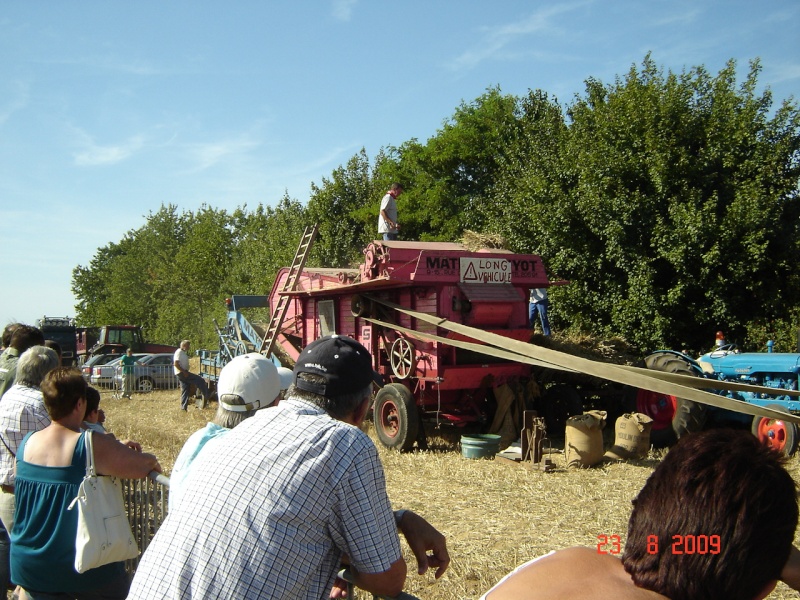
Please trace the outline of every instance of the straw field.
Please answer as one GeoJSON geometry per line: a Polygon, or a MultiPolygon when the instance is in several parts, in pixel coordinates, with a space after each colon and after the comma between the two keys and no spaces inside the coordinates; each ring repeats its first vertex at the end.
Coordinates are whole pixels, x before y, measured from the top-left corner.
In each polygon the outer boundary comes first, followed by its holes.
{"type": "MultiPolygon", "coordinates": [[[[660,455],[653,453],[645,460],[614,464],[586,470],[567,470],[563,468],[563,456],[556,454],[553,458],[559,467],[555,472],[543,473],[506,460],[470,460],[462,458],[457,443],[458,436],[448,432],[428,430],[431,437],[431,451],[403,454],[378,447],[385,468],[389,495],[394,507],[412,509],[425,517],[447,536],[452,562],[446,574],[437,582],[431,574],[417,575],[413,556],[406,546],[404,551],[409,568],[406,590],[425,600],[447,600],[476,598],[517,565],[551,550],[576,545],[596,547],[603,536],[617,536],[624,542],[631,500],[659,460],[660,455]]],[[[167,475],[186,438],[212,418],[216,403],[203,411],[192,407],[184,414],[179,408],[179,390],[134,396],[133,400],[118,400],[105,393],[101,404],[107,415],[107,427],[119,437],[138,440],[146,450],[156,453],[167,475]]],[[[780,583],[769,599],[798,598],[797,594],[780,583]]],[[[796,480],[800,481],[798,459],[794,457],[789,466],[796,480]]]]}

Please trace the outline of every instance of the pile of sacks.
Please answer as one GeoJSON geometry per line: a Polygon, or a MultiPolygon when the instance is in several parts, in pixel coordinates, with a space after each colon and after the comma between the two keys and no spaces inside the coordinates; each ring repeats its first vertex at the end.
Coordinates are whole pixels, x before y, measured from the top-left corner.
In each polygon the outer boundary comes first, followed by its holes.
{"type": "Polygon", "coordinates": [[[615,443],[609,450],[604,452],[602,431],[605,426],[607,412],[594,410],[580,415],[571,417],[566,421],[565,440],[565,459],[568,467],[591,467],[604,460],[623,460],[646,457],[650,447],[650,433],[653,421],[651,417],[640,413],[624,414],[617,419],[615,427],[615,443]]]}

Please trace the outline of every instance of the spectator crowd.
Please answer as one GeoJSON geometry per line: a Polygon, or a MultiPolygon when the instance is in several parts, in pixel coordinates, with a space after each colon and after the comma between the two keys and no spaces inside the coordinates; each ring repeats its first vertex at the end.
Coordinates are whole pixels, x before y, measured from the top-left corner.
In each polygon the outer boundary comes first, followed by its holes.
{"type": "MultiPolygon", "coordinates": [[[[386,489],[385,476],[375,445],[360,427],[367,414],[376,382],[370,352],[348,336],[328,335],[306,346],[290,372],[257,353],[236,357],[223,368],[217,384],[218,409],[211,423],[188,437],[171,473],[169,514],[147,548],[131,582],[122,563],[111,563],[79,574],[74,568],[77,515],[68,509],[86,472],[86,436],[91,435],[98,473],[123,478],[141,478],[161,469],[157,459],[132,440],[118,440],[104,429],[99,395],[74,368],[61,367],[59,357],[35,327],[15,323],[4,330],[0,358],[0,584],[17,598],[37,600],[75,600],[178,598],[306,599],[345,598],[347,588],[337,574],[344,565],[357,586],[383,598],[399,595],[404,586],[408,569],[399,547],[401,534],[414,555],[419,575],[431,569],[439,579],[449,567],[450,557],[445,536],[421,516],[407,509],[393,510],[386,489]]],[[[800,590],[800,552],[792,545],[798,520],[797,486],[784,468],[785,459],[744,432],[716,430],[684,436],[657,467],[633,503],[625,552],[622,558],[598,555],[587,548],[562,549],[525,563],[484,594],[484,599],[624,598],[730,598],[748,600],[767,597],[779,579],[800,590]],[[652,547],[652,536],[667,539],[677,532],[698,532],[727,540],[719,553],[678,557],[652,547]]],[[[180,402],[185,409],[190,384],[195,383],[184,356],[189,344],[184,340],[173,366],[186,385],[180,402]]]]}

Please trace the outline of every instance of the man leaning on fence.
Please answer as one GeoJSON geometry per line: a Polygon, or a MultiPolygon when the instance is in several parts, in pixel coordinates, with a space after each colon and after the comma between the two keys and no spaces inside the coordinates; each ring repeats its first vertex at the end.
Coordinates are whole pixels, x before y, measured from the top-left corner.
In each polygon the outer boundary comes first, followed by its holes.
{"type": "Polygon", "coordinates": [[[174,372],[179,381],[181,389],[181,410],[186,411],[187,409],[192,385],[196,386],[201,392],[205,400],[209,400],[210,392],[207,383],[202,377],[189,371],[189,358],[187,353],[190,347],[190,340],[183,340],[174,354],[173,364],[174,372]]]}
{"type": "Polygon", "coordinates": [[[278,407],[259,411],[225,436],[224,452],[202,453],[187,480],[183,499],[167,518],[143,556],[133,581],[129,600],[156,598],[318,599],[342,597],[336,573],[345,554],[358,586],[377,595],[398,595],[405,583],[406,565],[401,554],[397,530],[402,531],[417,559],[420,574],[432,566],[439,577],[450,563],[444,536],[412,511],[392,512],[385,486],[384,474],[374,443],[359,428],[370,402],[373,374],[370,354],[361,344],[346,336],[327,336],[305,347],[294,368],[294,383],[278,407]]]}

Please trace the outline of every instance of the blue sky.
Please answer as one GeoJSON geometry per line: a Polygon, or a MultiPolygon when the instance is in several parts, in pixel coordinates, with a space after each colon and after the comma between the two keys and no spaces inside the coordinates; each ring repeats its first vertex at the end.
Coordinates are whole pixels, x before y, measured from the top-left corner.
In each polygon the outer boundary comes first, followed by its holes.
{"type": "Polygon", "coordinates": [[[462,101],[472,101],[492,85],[517,96],[538,88],[566,104],[583,91],[583,82],[591,76],[609,84],[650,52],[658,65],[677,72],[701,64],[714,74],[732,57],[743,74],[750,60],[759,56],[764,68],[759,82],[770,87],[777,101],[800,94],[800,4],[796,0],[732,1],[578,1],[484,0],[391,2],[359,0],[209,2],[205,0],[157,2],[41,1],[7,0],[0,9],[0,230],[3,282],[0,298],[0,325],[13,320],[32,322],[42,315],[75,315],[70,285],[72,268],[88,264],[96,250],[144,224],[146,214],[169,202],[191,211],[204,204],[227,209],[276,203],[285,193],[305,203],[311,187],[364,147],[371,159],[381,147],[431,137],[462,101]]]}

